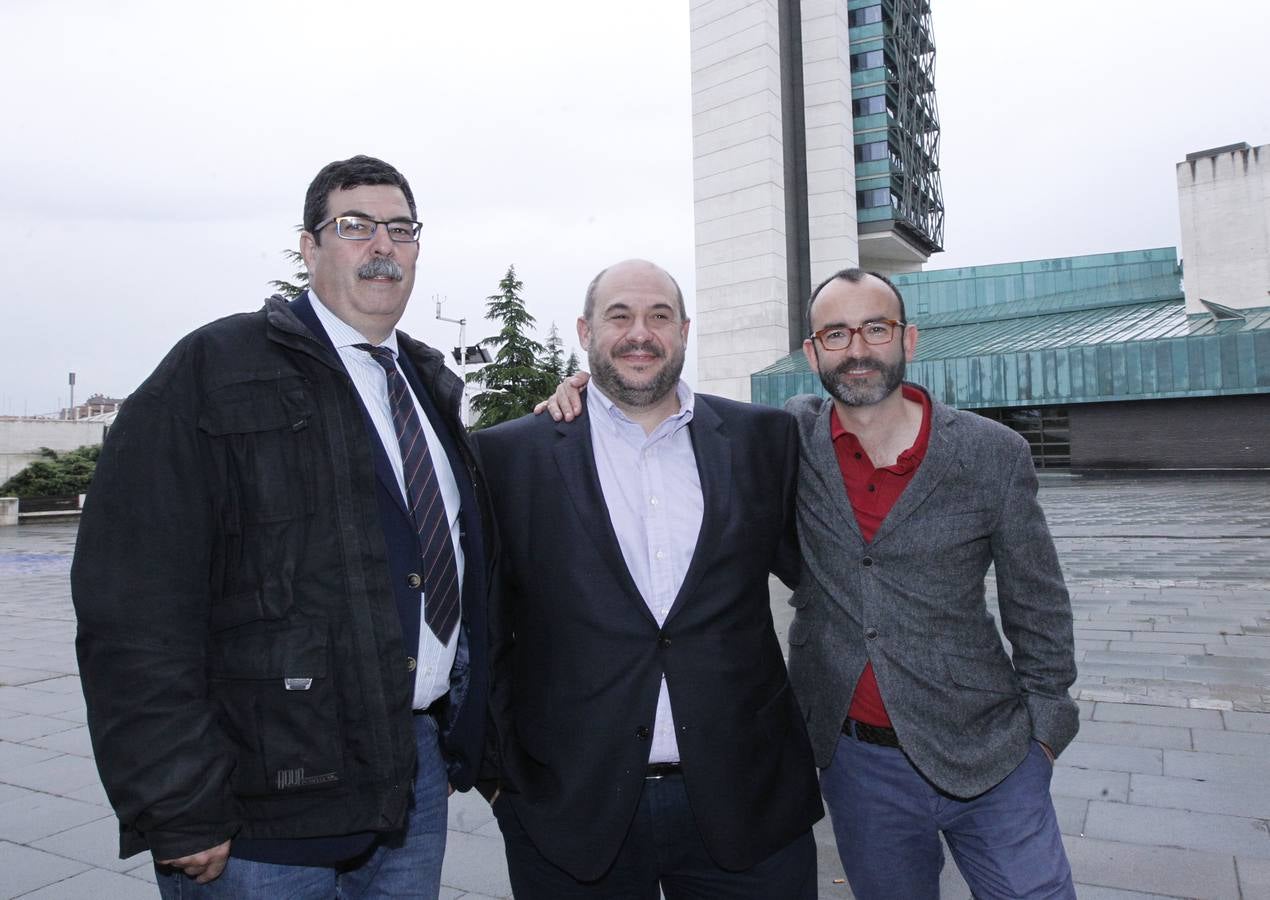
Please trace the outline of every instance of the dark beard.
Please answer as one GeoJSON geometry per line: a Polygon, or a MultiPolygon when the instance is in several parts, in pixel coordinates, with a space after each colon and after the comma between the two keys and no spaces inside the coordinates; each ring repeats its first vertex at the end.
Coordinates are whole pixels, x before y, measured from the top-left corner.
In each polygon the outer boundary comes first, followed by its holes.
{"type": "Polygon", "coordinates": [[[906,362],[902,357],[896,364],[888,365],[876,360],[851,357],[843,360],[831,370],[821,369],[819,375],[822,385],[829,394],[848,406],[870,406],[881,402],[899,387],[905,378],[906,362]],[[858,367],[870,367],[882,374],[882,381],[877,384],[853,385],[844,380],[846,371],[858,367]]]}
{"type": "Polygon", "coordinates": [[[646,385],[631,384],[620,375],[610,356],[602,356],[593,348],[587,352],[592,377],[604,393],[617,404],[630,407],[651,407],[677,388],[684,363],[684,352],[667,354],[653,343],[627,343],[613,349],[612,357],[635,348],[652,353],[659,358],[668,359],[666,364],[646,385]]]}

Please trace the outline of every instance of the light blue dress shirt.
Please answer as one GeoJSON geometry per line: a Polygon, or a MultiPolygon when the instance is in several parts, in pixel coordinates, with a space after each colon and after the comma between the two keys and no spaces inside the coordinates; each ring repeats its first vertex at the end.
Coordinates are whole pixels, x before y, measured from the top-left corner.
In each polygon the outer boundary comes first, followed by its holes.
{"type": "MultiPolygon", "coordinates": [[[[596,467],[610,519],[630,574],[657,623],[663,626],[684,580],[696,546],[703,517],[703,494],[688,425],[693,418],[694,394],[682,379],[676,388],[681,410],[660,423],[651,434],[646,435],[642,426],[629,419],[592,380],[587,391],[587,421],[590,426],[596,467]]],[[[653,731],[650,762],[677,762],[679,758],[669,691],[663,673],[653,731]]]]}

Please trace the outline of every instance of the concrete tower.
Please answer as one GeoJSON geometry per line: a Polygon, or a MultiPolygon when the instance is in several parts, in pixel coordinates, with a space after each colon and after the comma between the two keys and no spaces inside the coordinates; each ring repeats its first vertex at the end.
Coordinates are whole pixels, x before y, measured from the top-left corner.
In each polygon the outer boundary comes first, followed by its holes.
{"type": "Polygon", "coordinates": [[[942,244],[943,210],[938,171],[938,117],[935,105],[929,3],[921,0],[691,0],[691,10],[699,389],[748,401],[751,374],[800,346],[803,335],[804,305],[812,287],[835,270],[855,265],[891,273],[917,270],[942,244]]]}

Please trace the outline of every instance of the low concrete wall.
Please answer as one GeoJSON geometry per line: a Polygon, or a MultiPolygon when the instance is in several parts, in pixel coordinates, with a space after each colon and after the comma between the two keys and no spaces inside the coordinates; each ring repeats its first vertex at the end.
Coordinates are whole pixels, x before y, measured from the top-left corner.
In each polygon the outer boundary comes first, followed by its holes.
{"type": "Polygon", "coordinates": [[[62,452],[102,442],[106,425],[101,422],[30,419],[0,420],[0,485],[5,482],[35,460],[39,459],[38,450],[43,447],[62,452]]]}
{"type": "Polygon", "coordinates": [[[18,524],[18,498],[10,497],[4,497],[0,499],[0,527],[18,524]]]}

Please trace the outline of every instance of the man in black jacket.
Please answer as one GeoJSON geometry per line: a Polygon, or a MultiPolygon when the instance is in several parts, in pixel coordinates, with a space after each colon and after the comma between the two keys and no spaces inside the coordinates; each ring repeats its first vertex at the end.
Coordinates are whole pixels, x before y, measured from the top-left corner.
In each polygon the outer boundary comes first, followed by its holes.
{"type": "Polygon", "coordinates": [[[420,232],[414,199],[405,177],[381,160],[358,156],[326,166],[307,189],[301,245],[312,289],[291,303],[272,297],[260,311],[214,321],[183,339],[124,405],[104,447],[80,529],[71,585],[79,623],[77,648],[96,760],[121,826],[121,856],[151,849],[162,895],[224,897],[438,896],[448,791],[471,787],[480,764],[488,687],[486,607],[492,562],[488,500],[458,414],[462,386],[437,352],[394,330],[411,293],[420,232]]]}

